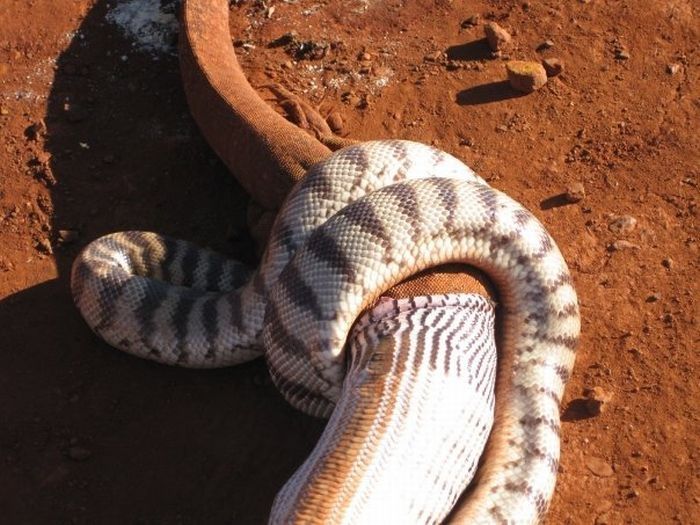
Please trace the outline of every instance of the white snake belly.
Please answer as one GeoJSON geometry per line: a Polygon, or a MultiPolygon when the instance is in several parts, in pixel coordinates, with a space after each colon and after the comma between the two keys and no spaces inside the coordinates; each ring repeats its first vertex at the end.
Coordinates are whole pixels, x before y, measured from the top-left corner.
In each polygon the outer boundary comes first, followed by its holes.
{"type": "MultiPolygon", "coordinates": [[[[210,253],[202,255],[187,243],[140,232],[113,234],[88,245],[73,266],[72,283],[74,300],[91,328],[113,346],[161,362],[193,367],[223,366],[251,359],[264,349],[274,382],[292,405],[310,414],[328,416],[340,397],[346,362],[343,351],[353,322],[383,291],[416,272],[446,262],[462,262],[482,268],[498,287],[503,324],[496,389],[496,418],[477,486],[453,518],[468,523],[534,523],[543,515],[554,487],[559,453],[559,401],[572,366],[579,329],[578,303],[567,268],[553,240],[529,211],[486,184],[455,158],[429,147],[403,141],[375,141],[340,150],[313,168],[288,197],[271,232],[270,243],[258,270],[249,279],[247,271],[210,253]]],[[[283,492],[277,502],[295,501],[283,492]]]]}

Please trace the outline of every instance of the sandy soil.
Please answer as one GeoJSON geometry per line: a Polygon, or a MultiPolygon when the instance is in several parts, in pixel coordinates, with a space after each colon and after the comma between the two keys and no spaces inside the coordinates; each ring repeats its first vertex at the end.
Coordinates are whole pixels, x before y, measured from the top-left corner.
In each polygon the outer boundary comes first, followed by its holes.
{"type": "MultiPolygon", "coordinates": [[[[700,430],[698,422],[698,209],[700,73],[698,6],[689,0],[531,2],[493,1],[251,1],[232,2],[232,37],[254,86],[278,82],[330,113],[343,134],[360,139],[399,137],[435,144],[461,158],[492,183],[532,209],[558,241],[574,273],[583,313],[583,335],[575,372],[565,397],[561,472],[548,524],[700,523],[700,430]],[[566,69],[535,94],[520,96],[504,83],[506,59],[560,58],[566,69]],[[496,21],[513,34],[513,46],[494,58],[483,38],[483,23],[496,21]],[[571,182],[583,183],[586,198],[566,205],[560,195],[571,182]],[[598,416],[585,400],[586,388],[607,400],[598,416]],[[293,30],[292,45],[268,47],[272,41],[293,30]]],[[[0,15],[0,412],[0,507],[5,523],[263,523],[275,492],[313,446],[324,425],[289,408],[270,384],[262,361],[220,371],[187,371],[155,365],[115,352],[93,336],[71,304],[67,272],[79,248],[97,236],[115,230],[146,229],[183,237],[251,261],[255,253],[243,227],[247,198],[211,152],[188,115],[175,56],[166,50],[176,36],[164,33],[144,51],[106,15],[115,7],[102,0],[46,1],[4,0],[0,15]]],[[[175,3],[163,1],[151,6],[171,14],[175,3]]]]}

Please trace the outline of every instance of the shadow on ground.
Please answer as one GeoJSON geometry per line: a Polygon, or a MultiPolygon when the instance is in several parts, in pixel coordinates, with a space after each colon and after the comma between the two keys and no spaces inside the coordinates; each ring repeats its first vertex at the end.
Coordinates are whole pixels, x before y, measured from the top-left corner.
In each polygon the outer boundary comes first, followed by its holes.
{"type": "Polygon", "coordinates": [[[212,371],[181,370],[142,361],[113,350],[93,336],[73,306],[69,291],[69,266],[80,248],[101,234],[126,229],[154,230],[194,241],[251,261],[253,250],[241,237],[246,198],[202,139],[188,113],[175,56],[155,61],[137,52],[105,20],[107,1],[96,1],[70,45],[60,57],[45,119],[49,168],[56,183],[52,188],[53,230],[76,230],[78,241],[55,249],[59,278],[22,291],[0,301],[0,324],[6,349],[0,381],[4,418],[0,431],[5,466],[0,481],[5,520],[9,523],[264,523],[275,493],[312,448],[324,424],[290,409],[269,382],[264,362],[258,361],[235,368],[212,371]]]}

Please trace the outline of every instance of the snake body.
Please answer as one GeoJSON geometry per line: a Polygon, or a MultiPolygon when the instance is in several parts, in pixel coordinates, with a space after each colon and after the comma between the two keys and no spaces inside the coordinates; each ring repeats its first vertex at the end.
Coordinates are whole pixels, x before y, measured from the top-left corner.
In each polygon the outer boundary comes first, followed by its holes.
{"type": "MultiPolygon", "coordinates": [[[[356,480],[352,498],[341,488],[324,502],[329,486],[322,469],[345,464],[337,458],[340,444],[356,442],[358,429],[376,428],[369,441],[379,443],[398,428],[380,424],[381,406],[400,405],[406,396],[415,395],[436,414],[451,413],[444,400],[472,390],[477,401],[467,411],[460,406],[452,441],[417,440],[438,459],[402,463],[440,481],[438,491],[417,491],[417,513],[405,515],[415,522],[440,522],[472,475],[491,423],[492,347],[483,335],[457,351],[441,353],[443,375],[462,387],[435,394],[423,369],[436,370],[439,344],[430,352],[425,342],[438,340],[446,325],[431,325],[426,313],[442,309],[445,318],[455,317],[449,326],[471,326],[464,306],[452,296],[424,299],[429,302],[405,312],[403,302],[392,306],[398,324],[390,331],[384,321],[381,337],[366,326],[351,333],[353,322],[387,289],[418,271],[444,263],[461,262],[483,268],[498,288],[503,321],[496,386],[496,416],[476,488],[453,517],[468,523],[535,523],[544,513],[553,490],[559,457],[559,403],[571,369],[580,326],[577,299],[566,264],[551,237],[528,210],[484,182],[458,160],[431,147],[404,141],[377,141],[344,148],[310,169],[305,179],[294,188],[281,209],[259,269],[254,271],[181,241],[139,231],[110,234],[88,245],[72,266],[73,298],[90,327],[110,344],[141,357],[191,367],[219,367],[246,361],[264,352],[275,384],[292,405],[312,415],[327,416],[338,406],[315,452],[277,496],[271,522],[355,522],[373,503],[366,496],[382,485],[388,500],[396,490],[366,457],[346,470],[345,480],[356,480]],[[389,388],[391,373],[398,366],[413,378],[417,388],[389,388]],[[370,402],[374,420],[352,422],[357,407],[370,402]],[[380,375],[371,373],[374,356],[389,355],[380,375]],[[465,371],[476,354],[483,365],[470,376],[465,371]],[[471,418],[478,428],[469,434],[462,423],[471,418]]],[[[406,433],[437,422],[424,412],[418,419],[400,418],[406,433]]]]}

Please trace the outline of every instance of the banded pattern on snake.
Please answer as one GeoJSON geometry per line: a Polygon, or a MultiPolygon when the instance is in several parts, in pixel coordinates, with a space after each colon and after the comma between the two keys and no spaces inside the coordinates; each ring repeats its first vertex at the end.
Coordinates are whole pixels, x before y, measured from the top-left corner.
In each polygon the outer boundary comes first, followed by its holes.
{"type": "MultiPolygon", "coordinates": [[[[279,214],[259,270],[253,273],[210,252],[198,252],[189,244],[142,232],[112,234],[91,243],[74,263],[72,275],[73,298],[91,328],[112,345],[142,357],[190,367],[218,367],[245,361],[265,352],[274,382],[292,405],[310,414],[328,416],[339,399],[343,400],[326,433],[340,432],[352,398],[351,385],[356,363],[368,362],[366,357],[351,357],[347,381],[344,348],[353,323],[386,289],[422,269],[448,262],[462,262],[483,268],[499,289],[503,321],[496,390],[496,418],[476,487],[454,519],[471,523],[534,523],[545,510],[554,487],[559,450],[559,402],[570,371],[579,330],[578,305],[567,268],[553,240],[529,211],[489,186],[455,158],[430,147],[403,141],[376,141],[345,148],[309,170],[306,178],[292,191],[279,214]]],[[[303,515],[304,502],[316,501],[307,488],[314,484],[307,476],[319,470],[306,465],[291,479],[276,501],[272,522],[289,522],[303,515]]],[[[446,476],[455,483],[442,494],[417,494],[426,510],[414,518],[422,522],[439,522],[471,477],[471,473],[446,476]]],[[[487,367],[476,380],[483,403],[471,412],[480,425],[489,425],[487,367]]],[[[465,450],[481,452],[486,433],[477,429],[457,440],[465,450]]],[[[332,522],[351,522],[365,500],[341,507],[332,522]]],[[[359,356],[371,354],[372,345],[354,335],[359,356]]],[[[333,439],[317,446],[316,461],[338,449],[324,449],[333,439]]],[[[437,460],[440,472],[451,472],[452,464],[437,460]]],[[[488,341],[473,345],[484,359],[488,341]]],[[[414,357],[406,360],[411,367],[420,364],[414,357]]],[[[395,344],[399,352],[410,349],[395,344]]]]}

